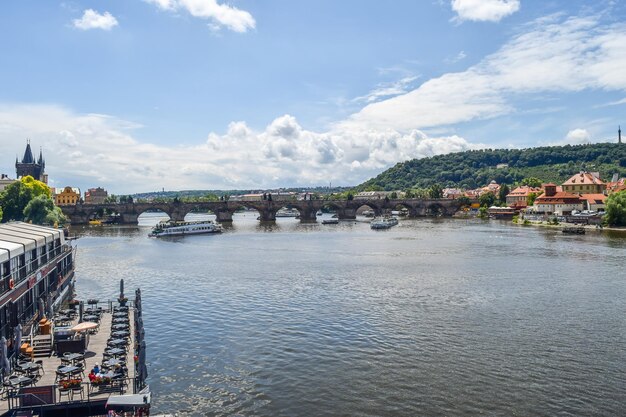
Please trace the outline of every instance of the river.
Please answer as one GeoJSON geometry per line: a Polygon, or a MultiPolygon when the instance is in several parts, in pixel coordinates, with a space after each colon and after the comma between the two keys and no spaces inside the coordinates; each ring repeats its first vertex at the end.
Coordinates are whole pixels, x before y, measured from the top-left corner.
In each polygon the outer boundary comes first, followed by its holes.
{"type": "Polygon", "coordinates": [[[96,226],[72,229],[79,234],[76,270],[79,298],[116,298],[120,278],[124,279],[128,293],[137,286],[142,288],[150,386],[153,392],[153,412],[176,412],[180,415],[239,416],[331,416],[602,415],[622,415],[626,401],[626,238],[617,234],[593,232],[582,235],[564,235],[558,231],[477,220],[432,219],[402,220],[398,226],[386,231],[372,231],[364,219],[332,225],[302,224],[293,218],[278,219],[274,226],[260,225],[253,213],[235,214],[234,223],[222,234],[163,240],[147,238],[154,215],[142,217],[140,227],[96,226]]]}

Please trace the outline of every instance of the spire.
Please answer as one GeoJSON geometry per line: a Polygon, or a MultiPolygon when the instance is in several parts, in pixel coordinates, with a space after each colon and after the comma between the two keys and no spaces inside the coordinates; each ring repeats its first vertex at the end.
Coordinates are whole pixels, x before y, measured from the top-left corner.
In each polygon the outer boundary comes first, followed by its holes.
{"type": "Polygon", "coordinates": [[[618,126],[618,143],[620,144],[622,143],[621,136],[621,126],[618,126]]]}
{"type": "Polygon", "coordinates": [[[27,140],[27,144],[23,159],[22,158],[22,163],[26,163],[31,164],[35,162],[33,156],[30,145],[30,141],[28,140],[27,140]]]}
{"type": "Polygon", "coordinates": [[[40,146],[40,153],[39,157],[38,162],[39,165],[43,165],[43,158],[42,153],[42,149],[40,146]]]}

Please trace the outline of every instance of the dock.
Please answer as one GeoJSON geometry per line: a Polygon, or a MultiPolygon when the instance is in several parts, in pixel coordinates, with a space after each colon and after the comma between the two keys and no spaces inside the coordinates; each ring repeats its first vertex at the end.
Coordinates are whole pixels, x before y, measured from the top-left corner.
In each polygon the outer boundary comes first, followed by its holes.
{"type": "MultiPolygon", "coordinates": [[[[49,356],[35,357],[30,360],[24,360],[24,355],[19,362],[15,356],[11,358],[11,376],[3,379],[2,395],[0,399],[0,415],[4,415],[11,410],[29,408],[36,414],[45,415],[38,411],[45,406],[50,412],[60,409],[76,409],[74,415],[95,415],[102,412],[110,397],[136,394],[143,387],[143,378],[136,380],[137,344],[136,333],[142,337],[143,332],[136,332],[136,318],[143,327],[140,316],[134,306],[122,307],[109,303],[103,308],[85,309],[82,316],[87,327],[93,326],[90,322],[97,323],[97,328],[84,331],[89,333],[86,337],[82,335],[81,340],[89,339],[86,348],[80,352],[63,354],[53,351],[49,356]],[[110,366],[108,370],[110,378],[102,371],[101,377],[94,382],[90,380],[89,374],[96,364],[100,366],[120,361],[119,366],[110,366]],[[113,329],[114,321],[122,328],[126,320],[123,315],[127,315],[127,329],[113,329]],[[94,312],[99,312],[99,320],[87,321],[94,312]],[[114,335],[113,332],[128,332],[125,336],[114,335]],[[71,384],[64,381],[74,380],[71,384]]],[[[64,316],[62,326],[55,326],[61,329],[70,328],[79,324],[79,313],[71,313],[72,310],[64,310],[69,316],[64,316]]],[[[23,338],[23,342],[38,340],[36,336],[23,338]]],[[[61,351],[61,341],[57,341],[52,345],[61,351]]],[[[54,326],[51,333],[57,337],[54,326]]],[[[145,362],[145,350],[141,359],[145,362]]],[[[70,339],[69,345],[75,341],[70,339]]]]}

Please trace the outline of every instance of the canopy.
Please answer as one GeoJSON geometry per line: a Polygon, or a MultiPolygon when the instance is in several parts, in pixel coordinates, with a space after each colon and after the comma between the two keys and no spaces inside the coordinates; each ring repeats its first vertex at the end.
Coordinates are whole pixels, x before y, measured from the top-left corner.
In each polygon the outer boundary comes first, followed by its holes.
{"type": "Polygon", "coordinates": [[[107,401],[106,406],[107,409],[123,409],[137,407],[150,407],[151,396],[150,392],[143,394],[131,394],[115,396],[110,396],[107,401]]]}
{"type": "Polygon", "coordinates": [[[82,322],[72,327],[70,330],[77,332],[93,329],[99,326],[97,325],[99,324],[92,322],[82,322]]]}

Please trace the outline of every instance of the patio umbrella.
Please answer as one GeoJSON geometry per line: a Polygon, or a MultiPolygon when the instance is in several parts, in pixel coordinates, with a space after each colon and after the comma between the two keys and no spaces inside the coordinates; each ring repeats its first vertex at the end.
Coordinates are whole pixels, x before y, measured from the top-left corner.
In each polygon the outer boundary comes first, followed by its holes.
{"type": "Polygon", "coordinates": [[[21,345],[22,337],[22,328],[21,324],[18,323],[18,324],[15,329],[15,346],[16,344],[15,350],[17,354],[19,354],[21,345]]]}
{"type": "Polygon", "coordinates": [[[9,375],[11,371],[10,367],[10,363],[8,359],[7,346],[7,340],[3,335],[0,341],[1,345],[0,350],[0,373],[3,375],[9,375]]]}
{"type": "Polygon", "coordinates": [[[123,299],[124,297],[124,280],[122,279],[120,279],[120,295],[119,299],[123,299]]]}
{"type": "Polygon", "coordinates": [[[80,301],[79,306],[79,314],[78,321],[79,323],[82,322],[84,306],[83,301],[80,301]]]}
{"type": "Polygon", "coordinates": [[[82,322],[72,327],[70,330],[77,332],[85,331],[88,330],[96,328],[98,325],[97,323],[89,322],[82,322]]]}

